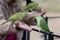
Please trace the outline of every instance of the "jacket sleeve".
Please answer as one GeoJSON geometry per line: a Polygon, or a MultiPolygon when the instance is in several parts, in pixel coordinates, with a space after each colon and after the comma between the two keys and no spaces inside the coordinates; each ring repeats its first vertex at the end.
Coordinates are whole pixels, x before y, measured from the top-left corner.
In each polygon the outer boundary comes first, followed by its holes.
{"type": "Polygon", "coordinates": [[[1,22],[2,24],[5,20],[6,21],[4,17],[4,13],[2,9],[2,5],[0,3],[0,34],[7,34],[14,33],[18,30],[16,30],[14,25],[13,27],[11,24],[11,22],[5,23],[7,24],[1,25],[1,22]]]}
{"type": "MultiPolygon", "coordinates": [[[[16,33],[18,31],[14,28],[17,26],[13,25],[11,24],[13,23],[9,22],[7,23],[6,23],[2,25],[0,25],[0,34],[7,34],[16,33]]],[[[3,19],[1,22],[4,21],[3,19]]]]}

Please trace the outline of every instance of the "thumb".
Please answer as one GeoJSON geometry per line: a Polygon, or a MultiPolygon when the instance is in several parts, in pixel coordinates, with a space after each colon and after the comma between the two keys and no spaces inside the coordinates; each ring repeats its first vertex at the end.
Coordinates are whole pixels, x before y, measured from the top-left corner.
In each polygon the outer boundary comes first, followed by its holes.
{"type": "Polygon", "coordinates": [[[17,26],[18,26],[20,21],[16,21],[15,24],[17,26]]]}

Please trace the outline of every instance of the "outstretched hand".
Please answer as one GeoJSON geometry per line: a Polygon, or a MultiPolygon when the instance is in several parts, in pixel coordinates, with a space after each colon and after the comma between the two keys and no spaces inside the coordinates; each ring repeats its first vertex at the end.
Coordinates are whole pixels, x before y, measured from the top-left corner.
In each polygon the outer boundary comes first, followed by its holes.
{"type": "Polygon", "coordinates": [[[40,15],[41,13],[41,17],[42,16],[46,14],[46,9],[42,9],[40,15]]]}
{"type": "Polygon", "coordinates": [[[16,23],[15,21],[15,26],[16,24],[18,28],[22,30],[25,30],[32,31],[32,28],[28,26],[28,25],[23,22],[17,21],[16,23]]]}

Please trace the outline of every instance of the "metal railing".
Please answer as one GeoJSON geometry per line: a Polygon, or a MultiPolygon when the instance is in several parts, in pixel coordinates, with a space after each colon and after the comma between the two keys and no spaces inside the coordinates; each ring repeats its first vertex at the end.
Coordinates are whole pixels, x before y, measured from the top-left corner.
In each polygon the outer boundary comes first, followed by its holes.
{"type": "MultiPolygon", "coordinates": [[[[54,37],[60,38],[60,36],[55,34],[52,32],[45,32],[41,30],[38,30],[33,28],[33,32],[34,31],[44,34],[44,40],[54,40],[54,37]]],[[[25,40],[30,40],[30,32],[26,31],[25,34],[26,32],[25,37],[25,39],[23,38],[25,40]]],[[[45,21],[46,21],[48,25],[48,19],[56,18],[60,18],[60,17],[45,17],[45,21]]]]}

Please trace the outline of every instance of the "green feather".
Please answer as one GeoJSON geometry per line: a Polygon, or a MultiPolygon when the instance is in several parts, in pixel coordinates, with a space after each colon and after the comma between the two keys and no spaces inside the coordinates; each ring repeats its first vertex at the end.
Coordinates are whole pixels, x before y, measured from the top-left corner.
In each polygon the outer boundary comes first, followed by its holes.
{"type": "Polygon", "coordinates": [[[27,15],[27,13],[25,12],[20,12],[16,13],[7,19],[7,21],[1,24],[4,24],[10,21],[13,22],[24,20],[24,19],[27,15]]]}
{"type": "Polygon", "coordinates": [[[33,2],[31,3],[30,3],[26,6],[25,6],[24,10],[30,10],[31,11],[36,10],[41,11],[41,7],[37,4],[39,3],[33,2]]]}
{"type": "Polygon", "coordinates": [[[44,17],[40,17],[42,16],[36,14],[34,18],[38,21],[37,22],[38,25],[41,29],[42,30],[46,32],[49,32],[50,31],[48,26],[46,22],[43,18],[44,17]]]}

